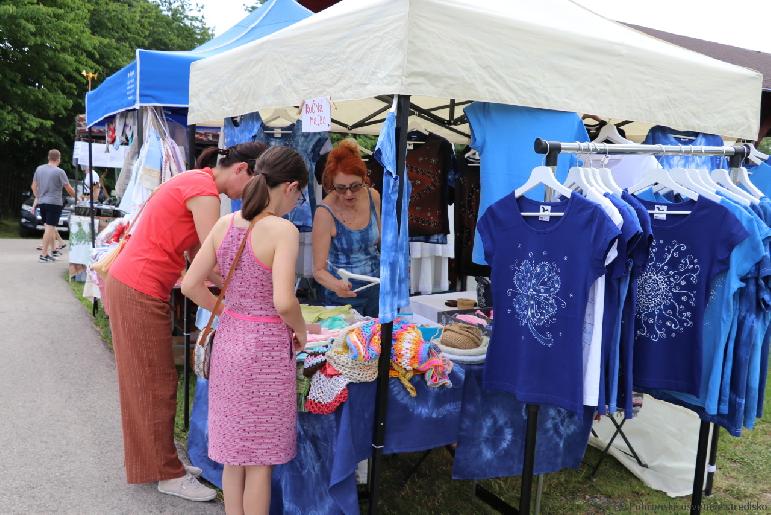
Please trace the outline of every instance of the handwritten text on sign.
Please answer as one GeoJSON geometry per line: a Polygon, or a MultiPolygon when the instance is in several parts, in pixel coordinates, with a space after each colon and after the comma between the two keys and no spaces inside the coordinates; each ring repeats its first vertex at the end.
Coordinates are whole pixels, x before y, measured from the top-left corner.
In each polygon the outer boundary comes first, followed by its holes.
{"type": "Polygon", "coordinates": [[[301,116],[303,132],[325,132],[331,130],[331,115],[330,102],[328,97],[319,97],[307,100],[303,104],[301,116]]]}

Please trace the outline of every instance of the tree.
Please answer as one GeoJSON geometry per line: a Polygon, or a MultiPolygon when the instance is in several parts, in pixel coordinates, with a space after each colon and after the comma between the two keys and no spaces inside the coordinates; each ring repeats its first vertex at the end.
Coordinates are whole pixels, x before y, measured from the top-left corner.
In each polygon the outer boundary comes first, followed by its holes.
{"type": "Polygon", "coordinates": [[[59,148],[63,155],[63,168],[69,169],[75,116],[83,111],[87,86],[81,70],[99,72],[99,82],[134,59],[136,48],[164,50],[184,50],[192,48],[210,39],[211,33],[200,15],[200,7],[187,0],[103,0],[99,2],[88,0],[0,0],[0,156],[0,215],[15,214],[24,191],[28,190],[35,166],[43,161],[48,148],[59,148]]]}
{"type": "Polygon", "coordinates": [[[264,4],[265,0],[251,0],[251,1],[243,4],[243,8],[248,12],[250,13],[260,7],[264,4]]]}

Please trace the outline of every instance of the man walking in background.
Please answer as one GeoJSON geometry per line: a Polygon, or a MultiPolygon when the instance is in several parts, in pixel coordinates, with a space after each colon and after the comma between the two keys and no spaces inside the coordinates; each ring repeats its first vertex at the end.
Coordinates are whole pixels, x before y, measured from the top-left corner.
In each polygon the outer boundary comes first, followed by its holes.
{"type": "Polygon", "coordinates": [[[37,167],[31,187],[37,203],[40,209],[41,216],[44,226],[42,252],[38,261],[45,263],[54,261],[53,252],[56,239],[56,230],[64,205],[62,190],[63,188],[73,197],[77,194],[70,184],[66,174],[59,166],[61,158],[59,150],[53,149],[48,152],[48,163],[37,167]]]}

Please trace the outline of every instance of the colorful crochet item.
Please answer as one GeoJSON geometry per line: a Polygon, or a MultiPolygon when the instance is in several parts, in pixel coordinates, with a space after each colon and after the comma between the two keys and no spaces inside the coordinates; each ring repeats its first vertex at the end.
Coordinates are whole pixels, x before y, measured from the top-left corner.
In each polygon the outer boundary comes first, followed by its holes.
{"type": "Polygon", "coordinates": [[[316,414],[328,414],[332,413],[343,403],[348,399],[348,392],[347,385],[349,381],[342,375],[330,364],[326,363],[323,368],[314,374],[310,384],[310,388],[305,405],[306,411],[316,414]]]}
{"type": "MultiPolygon", "coordinates": [[[[409,380],[415,375],[423,374],[429,387],[451,386],[449,376],[452,366],[450,361],[442,357],[441,351],[432,343],[425,340],[419,328],[403,319],[396,319],[393,326],[393,342],[391,354],[391,370],[388,375],[399,379],[410,394],[414,396],[416,392],[409,380]]],[[[353,382],[372,381],[377,375],[377,362],[381,349],[380,331],[382,326],[376,319],[352,327],[337,341],[328,355],[328,360],[353,382]]]]}
{"type": "Polygon", "coordinates": [[[309,353],[305,359],[303,363],[303,375],[310,378],[311,377],[326,364],[327,360],[326,358],[326,354],[313,354],[309,353]]]}

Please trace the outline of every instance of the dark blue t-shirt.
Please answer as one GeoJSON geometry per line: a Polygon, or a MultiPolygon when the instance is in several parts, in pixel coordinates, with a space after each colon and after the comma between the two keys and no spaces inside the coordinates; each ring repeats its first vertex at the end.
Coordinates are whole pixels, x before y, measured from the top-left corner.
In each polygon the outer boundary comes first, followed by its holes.
{"type": "Polygon", "coordinates": [[[631,262],[630,281],[622,312],[621,339],[619,360],[620,366],[618,388],[618,405],[623,407],[626,417],[633,418],[633,361],[635,325],[634,321],[637,298],[637,279],[646,266],[653,239],[653,235],[650,218],[646,209],[637,198],[630,194],[625,190],[622,194],[622,199],[634,209],[642,229],[642,236],[631,250],[631,262]]]}
{"type": "Polygon", "coordinates": [[[607,267],[603,318],[599,400],[598,407],[600,413],[604,415],[606,405],[611,412],[615,412],[617,401],[617,390],[619,370],[619,352],[622,310],[628,287],[628,278],[631,271],[631,254],[643,232],[638,218],[633,208],[616,195],[605,195],[619,211],[623,219],[620,238],[618,240],[618,257],[607,267]]]}
{"type": "Polygon", "coordinates": [[[560,202],[538,202],[522,197],[518,199],[511,193],[489,207],[480,219],[478,227],[484,247],[486,260],[490,264],[495,314],[492,336],[485,366],[484,387],[510,392],[523,402],[554,405],[579,413],[583,411],[583,357],[582,334],[589,289],[595,280],[605,273],[605,259],[610,248],[620,232],[600,206],[576,194],[560,202]],[[564,216],[542,220],[538,217],[522,217],[522,212],[537,212],[546,205],[553,212],[564,212],[564,216]]]}
{"type": "Polygon", "coordinates": [[[727,208],[701,196],[697,201],[688,201],[661,206],[655,202],[641,201],[649,211],[655,210],[657,205],[668,211],[691,211],[690,215],[651,215],[654,238],[648,263],[637,281],[637,301],[635,325],[634,370],[634,383],[643,387],[675,390],[697,395],[699,391],[701,370],[701,345],[704,312],[707,304],[709,289],[714,276],[728,269],[730,255],[736,245],[749,235],[743,226],[727,208]]]}

